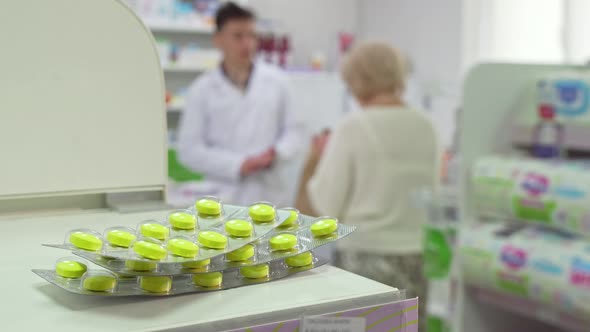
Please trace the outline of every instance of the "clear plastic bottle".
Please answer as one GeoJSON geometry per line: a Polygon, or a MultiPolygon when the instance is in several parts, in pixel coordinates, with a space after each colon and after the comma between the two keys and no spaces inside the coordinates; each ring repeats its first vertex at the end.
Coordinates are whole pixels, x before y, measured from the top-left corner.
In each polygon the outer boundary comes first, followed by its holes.
{"type": "Polygon", "coordinates": [[[555,110],[553,106],[549,104],[541,104],[538,109],[539,117],[539,123],[534,128],[533,132],[532,151],[532,155],[537,158],[550,159],[562,157],[563,148],[564,128],[555,118],[555,110]]]}

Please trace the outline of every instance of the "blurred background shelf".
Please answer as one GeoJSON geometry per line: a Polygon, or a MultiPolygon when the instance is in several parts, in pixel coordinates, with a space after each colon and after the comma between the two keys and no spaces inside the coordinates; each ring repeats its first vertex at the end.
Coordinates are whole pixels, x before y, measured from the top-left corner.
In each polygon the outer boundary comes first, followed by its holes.
{"type": "Polygon", "coordinates": [[[169,73],[192,73],[197,74],[202,73],[213,67],[202,66],[198,66],[176,65],[164,65],[163,68],[164,72],[169,73]]]}
{"type": "Polygon", "coordinates": [[[209,25],[190,23],[170,21],[144,19],[144,22],[149,29],[153,32],[158,33],[172,33],[193,34],[197,34],[208,35],[214,33],[214,28],[209,25]]]}
{"type": "Polygon", "coordinates": [[[184,105],[168,105],[167,108],[167,112],[180,113],[182,113],[184,110],[184,105]]]}

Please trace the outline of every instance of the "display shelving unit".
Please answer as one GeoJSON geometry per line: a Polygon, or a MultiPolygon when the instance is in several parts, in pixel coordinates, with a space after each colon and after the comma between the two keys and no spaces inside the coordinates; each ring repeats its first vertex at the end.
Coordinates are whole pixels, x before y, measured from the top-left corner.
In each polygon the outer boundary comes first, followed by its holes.
{"type": "MultiPolygon", "coordinates": [[[[525,108],[530,108],[535,103],[534,82],[542,77],[565,71],[579,71],[586,68],[579,66],[557,65],[491,64],[483,64],[472,69],[464,83],[463,112],[460,126],[462,131],[460,149],[462,156],[459,199],[460,217],[459,237],[461,238],[461,229],[474,224],[478,220],[470,192],[469,180],[471,167],[478,158],[495,153],[511,154],[516,152],[512,145],[510,132],[514,113],[525,108]]],[[[586,319],[589,317],[572,317],[557,310],[525,300],[512,299],[513,305],[505,305],[511,301],[500,300],[501,295],[493,292],[483,292],[466,285],[456,264],[452,276],[457,282],[457,296],[454,313],[453,332],[532,331],[540,332],[575,331],[588,331],[588,323],[580,323],[578,319],[586,319]]]]}
{"type": "MultiPolygon", "coordinates": [[[[190,43],[197,43],[200,47],[208,49],[213,47],[211,39],[214,30],[212,26],[190,23],[182,21],[177,22],[175,21],[155,20],[146,18],[144,22],[156,39],[168,39],[169,41],[178,45],[184,45],[190,43]]],[[[188,65],[180,63],[171,63],[164,60],[162,67],[164,74],[166,87],[168,91],[174,93],[180,89],[188,87],[197,77],[211,68],[211,66],[201,65],[188,65]]],[[[178,123],[180,113],[184,106],[182,103],[172,103],[167,107],[168,129],[175,129],[178,123]]]]}

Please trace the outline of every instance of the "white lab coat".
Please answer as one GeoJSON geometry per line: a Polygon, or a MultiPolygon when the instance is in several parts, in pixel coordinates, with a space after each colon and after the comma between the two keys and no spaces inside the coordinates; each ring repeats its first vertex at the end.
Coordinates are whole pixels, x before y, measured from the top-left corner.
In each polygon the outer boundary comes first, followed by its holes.
{"type": "Polygon", "coordinates": [[[188,167],[204,174],[209,186],[216,189],[211,194],[220,196],[225,202],[236,204],[245,205],[262,200],[273,202],[278,206],[292,205],[292,193],[287,192],[286,180],[283,174],[286,163],[294,158],[302,148],[303,128],[302,123],[291,108],[290,95],[286,77],[277,68],[261,63],[255,63],[246,91],[241,91],[228,79],[220,68],[211,71],[198,78],[191,86],[187,96],[187,103],[180,125],[177,148],[180,161],[188,167]],[[271,168],[246,177],[240,176],[240,168],[246,157],[261,153],[274,145],[278,156],[271,168]]]}

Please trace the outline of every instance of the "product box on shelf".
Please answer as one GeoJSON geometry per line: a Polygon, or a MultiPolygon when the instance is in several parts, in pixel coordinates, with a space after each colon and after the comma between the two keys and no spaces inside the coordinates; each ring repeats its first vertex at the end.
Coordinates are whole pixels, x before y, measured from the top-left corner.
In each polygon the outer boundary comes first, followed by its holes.
{"type": "Polygon", "coordinates": [[[533,82],[534,86],[530,101],[519,107],[519,111],[514,113],[511,117],[512,133],[512,141],[516,146],[530,148],[532,155],[543,158],[549,158],[563,156],[571,152],[587,154],[590,150],[590,146],[587,142],[590,135],[590,74],[587,70],[557,72],[540,76],[533,82]]]}
{"type": "Polygon", "coordinates": [[[590,169],[586,163],[569,163],[528,159],[521,159],[492,156],[479,159],[474,166],[471,181],[473,190],[475,207],[478,215],[506,218],[542,224],[551,227],[568,231],[586,236],[590,235],[590,169]]]}
{"type": "Polygon", "coordinates": [[[490,223],[471,226],[464,229],[460,242],[461,268],[465,282],[468,284],[553,307],[557,311],[562,311],[578,317],[590,317],[590,243],[579,237],[549,229],[519,224],[490,223]]]}

